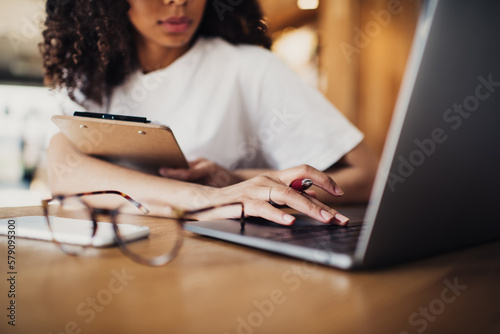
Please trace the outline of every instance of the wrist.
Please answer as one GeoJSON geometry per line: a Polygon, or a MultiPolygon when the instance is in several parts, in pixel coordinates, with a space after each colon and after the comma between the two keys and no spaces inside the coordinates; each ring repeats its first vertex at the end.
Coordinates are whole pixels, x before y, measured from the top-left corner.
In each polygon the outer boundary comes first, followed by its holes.
{"type": "Polygon", "coordinates": [[[217,199],[220,198],[219,190],[220,188],[199,184],[193,183],[189,183],[186,196],[181,207],[186,210],[195,210],[207,207],[218,204],[217,199]]]}

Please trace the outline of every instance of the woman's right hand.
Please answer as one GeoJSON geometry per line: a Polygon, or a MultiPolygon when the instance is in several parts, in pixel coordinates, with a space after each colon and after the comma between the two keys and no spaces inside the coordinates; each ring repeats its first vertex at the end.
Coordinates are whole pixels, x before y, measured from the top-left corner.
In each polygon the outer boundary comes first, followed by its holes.
{"type": "MultiPolygon", "coordinates": [[[[240,183],[221,188],[210,188],[206,190],[206,203],[210,205],[217,205],[241,201],[244,205],[245,215],[261,217],[283,225],[290,225],[294,223],[295,217],[272,205],[269,200],[279,205],[285,205],[324,223],[334,223],[340,225],[346,225],[349,219],[330,207],[322,203],[310,195],[292,189],[289,185],[296,179],[308,178],[312,180],[314,185],[319,187],[334,196],[342,196],[343,192],[330,176],[308,165],[304,165],[280,171],[270,171],[240,183]]],[[[203,219],[236,218],[237,215],[234,210],[217,210],[211,213],[206,213],[195,218],[203,219]]]]}

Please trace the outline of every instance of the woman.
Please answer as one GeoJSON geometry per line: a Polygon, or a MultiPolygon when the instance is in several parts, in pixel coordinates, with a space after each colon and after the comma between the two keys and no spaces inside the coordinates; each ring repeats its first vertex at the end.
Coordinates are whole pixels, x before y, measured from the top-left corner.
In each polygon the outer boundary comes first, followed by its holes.
{"type": "MultiPolygon", "coordinates": [[[[271,204],[287,205],[324,223],[346,224],[349,219],[323,203],[367,201],[375,172],[375,160],[361,140],[363,135],[316,91],[305,85],[268,50],[271,44],[257,1],[244,1],[234,7],[223,1],[191,0],[75,0],[47,5],[47,18],[42,47],[47,84],[66,90],[71,98],[91,111],[145,116],[171,126],[192,167],[186,170],[161,169],[158,176],[141,173],[80,154],[77,165],[62,171],[51,167],[68,164],[70,144],[62,134],[54,135],[48,150],[50,185],[53,193],[71,193],[103,189],[117,189],[143,201],[151,199],[188,210],[236,201],[244,202],[246,215],[262,217],[284,225],[293,224],[295,218],[271,204]],[[292,181],[301,178],[310,178],[318,188],[313,196],[304,195],[288,187],[292,181]]],[[[217,214],[228,218],[238,215],[233,211],[217,214]]]]}

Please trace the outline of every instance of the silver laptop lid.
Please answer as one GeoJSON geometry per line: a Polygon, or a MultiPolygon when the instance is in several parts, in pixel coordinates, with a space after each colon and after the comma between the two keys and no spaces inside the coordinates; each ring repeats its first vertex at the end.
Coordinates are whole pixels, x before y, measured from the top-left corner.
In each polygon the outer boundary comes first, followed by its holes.
{"type": "Polygon", "coordinates": [[[412,51],[379,168],[366,218],[367,229],[361,237],[355,257],[365,265],[388,263],[424,256],[500,237],[500,221],[496,207],[500,201],[500,39],[498,35],[500,28],[500,1],[436,0],[427,2],[419,21],[412,51]]]}

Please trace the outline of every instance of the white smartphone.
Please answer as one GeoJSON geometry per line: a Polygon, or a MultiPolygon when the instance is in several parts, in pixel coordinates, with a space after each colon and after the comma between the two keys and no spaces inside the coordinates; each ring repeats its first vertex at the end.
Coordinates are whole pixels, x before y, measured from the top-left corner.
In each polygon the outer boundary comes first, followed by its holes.
{"type": "MultiPolygon", "coordinates": [[[[9,235],[8,231],[14,229],[9,226],[15,226],[15,236],[21,238],[25,238],[48,241],[52,241],[52,236],[44,216],[24,216],[4,219],[0,219],[0,235],[9,235]]],[[[58,241],[63,243],[81,245],[87,242],[89,233],[91,234],[89,221],[78,219],[54,217],[54,221],[58,224],[58,241]]],[[[92,246],[97,247],[103,247],[116,245],[113,228],[111,223],[103,222],[98,222],[98,226],[96,234],[92,239],[92,246]]],[[[120,234],[127,240],[131,241],[147,237],[150,232],[149,227],[126,224],[120,224],[120,234]]]]}

